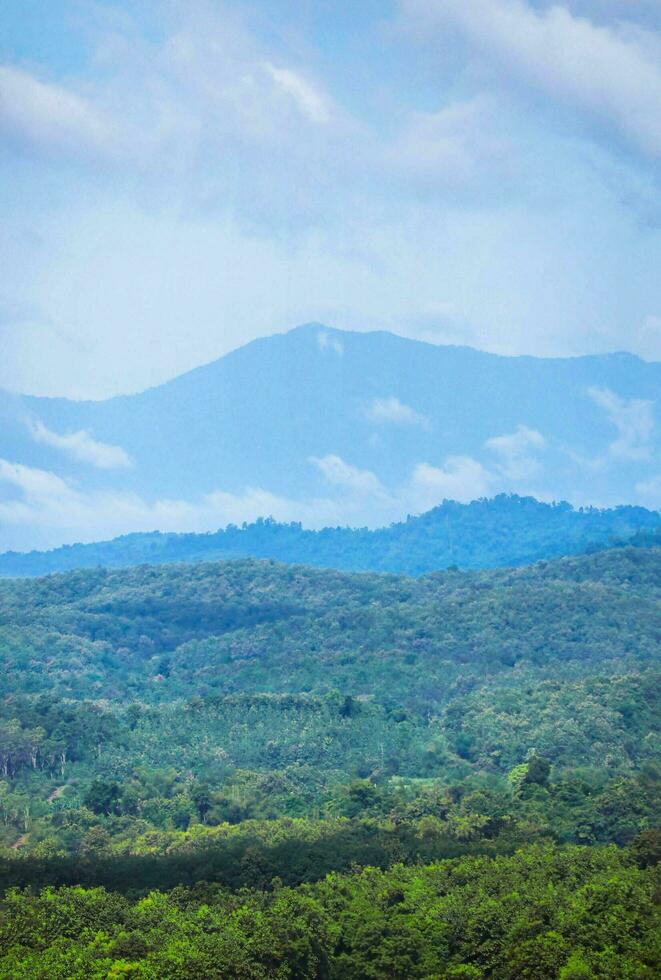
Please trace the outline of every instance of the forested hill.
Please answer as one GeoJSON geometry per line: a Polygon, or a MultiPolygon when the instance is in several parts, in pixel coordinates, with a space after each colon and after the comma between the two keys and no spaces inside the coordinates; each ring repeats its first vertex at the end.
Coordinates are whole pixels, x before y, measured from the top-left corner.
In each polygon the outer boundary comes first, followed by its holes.
{"type": "Polygon", "coordinates": [[[269,519],[204,534],[137,533],[98,543],[67,546],[46,552],[0,554],[0,576],[36,576],[58,571],[101,566],[115,568],[138,565],[253,557],[352,571],[380,571],[416,575],[453,566],[468,569],[524,565],[539,560],[577,554],[630,541],[643,545],[661,541],[661,513],[640,507],[623,506],[612,509],[576,508],[565,502],[550,505],[529,497],[501,494],[492,499],[481,499],[465,505],[450,500],[420,516],[377,530],[336,527],[317,531],[303,529],[300,524],[282,524],[269,519]]]}
{"type": "MultiPolygon", "coordinates": [[[[112,571],[87,570],[33,580],[0,582],[0,644],[3,655],[0,695],[15,698],[4,703],[5,714],[17,710],[19,695],[93,700],[119,708],[134,700],[160,706],[158,715],[147,715],[147,728],[169,732],[150,748],[174,765],[183,750],[196,767],[195,753],[208,750],[185,745],[192,717],[202,717],[207,710],[212,729],[222,716],[254,720],[249,739],[220,741],[237,766],[250,760],[261,769],[275,751],[279,764],[313,755],[324,769],[324,748],[304,747],[305,736],[297,725],[268,748],[259,742],[257,719],[274,711],[272,696],[294,698],[275,707],[281,723],[288,712],[304,712],[314,738],[330,724],[335,696],[368,700],[362,720],[368,724],[351,751],[370,754],[366,747],[372,737],[387,745],[391,738],[394,772],[421,775],[439,765],[450,770],[462,759],[493,772],[520,762],[532,746],[559,765],[602,763],[605,750],[615,768],[628,767],[645,754],[633,733],[641,724],[647,733],[652,717],[650,671],[657,663],[660,622],[661,548],[608,550],[590,556],[540,563],[530,568],[473,573],[446,571],[417,579],[382,575],[358,575],[250,560],[112,571]],[[201,714],[161,711],[182,699],[191,699],[201,714]],[[393,721],[393,711],[414,726],[404,731],[393,721]],[[434,733],[438,746],[432,751],[429,741],[434,733]]],[[[273,721],[264,729],[271,745],[277,726],[273,721]]],[[[333,765],[345,769],[341,750],[333,765]]]]}
{"type": "Polygon", "coordinates": [[[453,977],[608,978],[656,976],[652,866],[659,852],[659,637],[661,633],[661,547],[613,548],[514,569],[440,571],[417,577],[349,573],[250,559],[110,570],[99,568],[0,583],[0,892],[26,884],[31,890],[6,892],[0,912],[0,979],[87,976],[311,978],[317,980],[453,977]]]}

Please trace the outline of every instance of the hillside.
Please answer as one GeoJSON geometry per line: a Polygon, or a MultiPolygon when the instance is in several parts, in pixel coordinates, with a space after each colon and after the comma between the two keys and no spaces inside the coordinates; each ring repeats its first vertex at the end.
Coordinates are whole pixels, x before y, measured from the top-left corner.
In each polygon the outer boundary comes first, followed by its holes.
{"type": "MultiPolygon", "coordinates": [[[[657,718],[661,548],[624,548],[512,570],[471,573],[448,571],[418,578],[350,574],[254,561],[81,571],[34,580],[7,580],[0,583],[0,647],[2,651],[2,764],[15,787],[4,801],[8,839],[23,825],[21,798],[32,797],[30,844],[62,835],[55,821],[60,807],[41,802],[59,785],[67,786],[63,801],[73,833],[65,849],[88,834],[94,778],[116,788],[110,804],[98,803],[100,813],[124,815],[107,829],[126,842],[150,827],[187,826],[197,811],[194,779],[203,780],[215,820],[308,813],[327,805],[351,780],[369,778],[387,802],[398,780],[430,780],[438,787],[485,776],[497,783],[536,753],[560,775],[590,766],[600,779],[634,775],[654,761],[657,718]]],[[[593,829],[597,838],[631,837],[626,806],[613,815],[620,830],[593,829]]]]}
{"type": "Polygon", "coordinates": [[[418,575],[456,565],[463,569],[526,565],[535,561],[576,554],[629,541],[647,546],[661,539],[661,513],[636,507],[574,509],[568,503],[549,504],[513,495],[502,495],[490,500],[480,500],[464,505],[449,500],[426,514],[377,530],[328,527],[320,532],[302,528],[300,524],[281,524],[270,519],[206,534],[186,534],[136,533],[106,542],[62,547],[49,552],[0,554],[0,576],[33,576],[80,568],[104,567],[116,568],[140,565],[253,557],[349,571],[376,571],[418,575]]]}
{"type": "Polygon", "coordinates": [[[264,516],[314,527],[343,525],[379,527],[428,510],[448,498],[467,501],[503,491],[554,499],[614,503],[624,500],[657,507],[659,433],[654,408],[661,386],[661,365],[623,354],[569,358],[502,357],[466,348],[426,344],[382,332],[352,334],[312,324],[255,341],[208,365],[145,392],[98,402],[80,402],[0,393],[0,549],[49,548],[136,531],[205,531],[264,516]]]}
{"type": "Polygon", "coordinates": [[[653,870],[658,854],[661,547],[611,548],[515,569],[468,572],[451,569],[417,577],[347,573],[252,559],[75,572],[0,581],[0,892],[5,892],[0,920],[0,977],[117,975],[160,976],[278,976],[343,977],[380,977],[581,976],[655,976],[653,870]]]}

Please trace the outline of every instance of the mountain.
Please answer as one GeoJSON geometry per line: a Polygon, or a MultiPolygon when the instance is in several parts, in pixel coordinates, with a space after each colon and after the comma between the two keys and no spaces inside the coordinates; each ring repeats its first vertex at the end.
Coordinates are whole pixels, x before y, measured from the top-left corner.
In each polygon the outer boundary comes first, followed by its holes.
{"type": "Polygon", "coordinates": [[[320,531],[306,530],[299,524],[284,524],[266,520],[205,534],[136,533],[105,542],[67,546],[47,552],[0,554],[0,576],[31,576],[97,566],[115,568],[139,565],[254,557],[350,571],[373,571],[418,575],[455,565],[465,569],[524,565],[539,560],[575,554],[628,542],[644,546],[661,543],[661,513],[638,507],[620,507],[608,510],[592,508],[575,510],[569,503],[547,504],[534,499],[505,494],[464,505],[449,501],[423,515],[380,529],[327,528],[320,531]]]}
{"type": "Polygon", "coordinates": [[[431,345],[382,332],[353,334],[313,324],[252,342],[219,360],[145,392],[92,403],[0,393],[0,548],[24,550],[92,540],[138,530],[207,530],[268,516],[313,527],[342,524],[379,526],[431,508],[445,499],[471,500],[501,491],[604,504],[624,501],[659,506],[659,436],[653,412],[661,390],[661,365],[623,354],[562,358],[504,357],[461,347],[431,345]]]}

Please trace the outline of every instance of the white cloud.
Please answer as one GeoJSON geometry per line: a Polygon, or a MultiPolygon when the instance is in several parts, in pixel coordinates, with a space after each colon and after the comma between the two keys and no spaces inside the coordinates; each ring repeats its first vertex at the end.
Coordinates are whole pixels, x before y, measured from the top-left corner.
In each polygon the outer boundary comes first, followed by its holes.
{"type": "Polygon", "coordinates": [[[421,513],[439,504],[446,498],[464,502],[473,500],[486,495],[493,481],[493,475],[478,461],[468,456],[448,456],[439,468],[424,462],[415,465],[408,480],[398,487],[391,489],[385,488],[376,475],[370,471],[359,469],[347,463],[338,456],[330,455],[320,459],[313,457],[309,460],[318,467],[328,482],[348,491],[355,501],[362,499],[362,519],[374,527],[400,518],[407,513],[421,513]]]}
{"type": "Polygon", "coordinates": [[[219,489],[193,500],[163,498],[151,501],[131,492],[80,489],[51,472],[0,459],[0,548],[54,547],[64,543],[98,540],[134,531],[210,531],[226,525],[268,516],[281,521],[299,521],[312,528],[341,525],[378,527],[440,503],[444,497],[467,500],[482,494],[484,481],[478,463],[464,458],[446,460],[446,471],[423,464],[416,468],[411,480],[390,494],[372,472],[354,467],[336,455],[312,460],[337,493],[301,499],[283,497],[259,487],[247,487],[243,492],[231,493],[219,489]],[[3,484],[18,492],[16,497],[2,495],[3,484]]]}
{"type": "Polygon", "coordinates": [[[636,338],[635,349],[640,356],[649,361],[661,361],[661,316],[650,315],[645,318],[636,338]]]}
{"type": "Polygon", "coordinates": [[[593,386],[587,389],[587,393],[594,403],[605,410],[610,420],[620,434],[609,446],[610,455],[620,459],[639,460],[649,459],[651,455],[650,442],[654,428],[654,419],[653,402],[641,399],[623,399],[606,387],[593,386]]]}
{"type": "Polygon", "coordinates": [[[131,467],[133,462],[123,448],[119,446],[104,443],[94,439],[88,431],[82,430],[62,435],[49,430],[40,420],[28,422],[33,441],[61,450],[77,460],[90,464],[97,468],[106,470],[131,467]]]}
{"type": "Polygon", "coordinates": [[[260,488],[247,488],[243,493],[233,494],[218,490],[193,501],[177,499],[159,499],[149,502],[135,493],[110,491],[81,491],[54,473],[0,459],[0,490],[7,485],[20,494],[15,498],[0,495],[0,548],[53,547],[65,542],[92,541],[134,531],[205,531],[263,516],[272,516],[280,521],[302,520],[310,527],[340,523],[347,520],[359,522],[362,516],[359,506],[351,501],[320,498],[298,501],[278,496],[260,488]]]}
{"type": "Polygon", "coordinates": [[[661,509],[661,474],[657,474],[649,479],[637,482],[635,486],[635,490],[641,502],[647,506],[656,509],[661,509]]]}
{"type": "Polygon", "coordinates": [[[336,455],[330,454],[320,458],[313,456],[308,460],[318,468],[328,483],[338,486],[356,493],[382,496],[386,493],[381,483],[375,474],[368,470],[363,470],[348,463],[336,455]]]}
{"type": "Polygon", "coordinates": [[[519,77],[528,85],[533,85],[553,99],[584,110],[613,126],[645,152],[657,157],[661,155],[661,67],[652,54],[653,46],[647,43],[643,32],[633,33],[617,26],[598,26],[587,19],[574,16],[561,4],[539,11],[520,0],[404,0],[403,8],[414,23],[431,24],[444,28],[449,24],[461,30],[471,43],[505,72],[519,77]]]}
{"type": "MultiPolygon", "coordinates": [[[[12,327],[0,331],[0,385],[34,393],[91,397],[140,390],[224,354],[247,341],[311,319],[361,329],[381,328],[423,338],[438,327],[437,337],[503,353],[573,354],[631,346],[629,319],[638,323],[657,309],[658,230],[642,227],[629,202],[639,194],[639,177],[655,202],[653,180],[628,159],[604,182],[591,147],[557,138],[548,119],[504,96],[456,98],[476,81],[460,43],[448,57],[455,84],[414,76],[404,88],[398,82],[419,53],[399,44],[392,65],[375,76],[366,67],[366,89],[350,99],[354,116],[332,97],[344,91],[316,49],[254,31],[236,5],[191,2],[167,6],[153,36],[128,18],[108,27],[95,4],[86,6],[91,34],[101,43],[93,58],[64,76],[39,75],[40,82],[16,68],[6,70],[24,86],[0,126],[1,143],[65,148],[71,159],[100,147],[105,156],[101,173],[49,169],[48,152],[35,168],[8,159],[0,255],[12,327]],[[482,180],[494,158],[516,170],[511,180],[482,180]],[[435,322],[450,308],[453,323],[433,324],[421,314],[438,304],[435,322]],[[315,83],[296,102],[291,80],[315,83]],[[518,148],[503,159],[499,144],[505,136],[518,148]],[[322,105],[331,116],[325,125],[312,121],[322,105]],[[112,145],[118,170],[107,168],[105,151],[112,145]],[[464,186],[474,169],[480,180],[464,186]],[[617,269],[617,302],[612,298],[617,269]]],[[[374,23],[357,26],[364,43],[374,23]]],[[[328,349],[339,353],[340,341],[332,338],[328,349]]]]}
{"type": "Polygon", "coordinates": [[[481,95],[469,100],[451,104],[437,112],[415,112],[396,136],[387,150],[386,159],[397,170],[402,170],[408,181],[412,178],[433,185],[440,181],[452,184],[464,184],[476,178],[481,168],[500,169],[509,153],[509,142],[498,134],[496,124],[503,111],[493,97],[481,95]]]}
{"type": "Polygon", "coordinates": [[[429,420],[409,406],[401,402],[398,398],[394,397],[376,398],[372,401],[367,410],[367,418],[378,423],[388,422],[403,425],[411,425],[428,426],[429,420]]]}
{"type": "Polygon", "coordinates": [[[89,153],[105,155],[114,152],[116,128],[87,100],[56,84],[42,82],[23,70],[3,64],[0,68],[0,133],[5,140],[16,142],[20,147],[76,156],[89,153]]]}
{"type": "Polygon", "coordinates": [[[192,1],[163,19],[164,33],[160,42],[144,36],[130,18],[109,25],[97,24],[99,45],[96,55],[104,70],[65,84],[42,80],[14,65],[0,66],[0,138],[4,143],[48,157],[61,155],[75,162],[97,159],[115,166],[149,181],[148,190],[156,197],[165,190],[170,201],[175,181],[178,199],[203,210],[221,203],[235,210],[240,192],[242,208],[254,212],[283,210],[283,198],[290,213],[304,194],[303,183],[314,184],[335,165],[341,152],[339,135],[350,116],[338,110],[330,97],[306,77],[275,55],[231,10],[192,1]],[[308,167],[310,153],[318,155],[318,167],[308,167]],[[292,171],[302,159],[305,167],[292,171]],[[321,171],[322,159],[329,169],[321,171]]]}
{"type": "Polygon", "coordinates": [[[499,470],[512,480],[526,479],[537,474],[540,470],[540,464],[538,459],[531,455],[531,451],[543,449],[547,443],[544,437],[536,430],[520,424],[514,432],[490,438],[485,443],[485,448],[495,454],[499,461],[499,470]]]}
{"type": "Polygon", "coordinates": [[[330,118],[330,113],[327,100],[317,91],[315,87],[298,73],[291,69],[285,68],[278,68],[267,62],[264,67],[270,76],[283,91],[292,98],[301,113],[314,123],[321,124],[327,123],[330,118]]]}
{"type": "Polygon", "coordinates": [[[68,499],[71,491],[68,484],[54,473],[12,462],[0,458],[0,482],[7,483],[21,491],[26,499],[36,501],[68,499]]]}
{"type": "Polygon", "coordinates": [[[324,330],[319,330],[316,335],[319,348],[323,351],[330,350],[340,356],[342,356],[344,352],[344,346],[342,340],[336,335],[324,330]]]}
{"type": "Polygon", "coordinates": [[[414,512],[423,512],[439,504],[445,499],[450,499],[465,502],[485,496],[488,492],[492,481],[492,476],[479,461],[467,456],[451,456],[446,459],[440,469],[424,462],[415,467],[410,482],[403,492],[404,499],[414,512]]]}
{"type": "MultiPolygon", "coordinates": [[[[150,501],[132,492],[105,490],[84,490],[51,472],[0,459],[0,549],[56,546],[63,543],[98,540],[133,531],[210,531],[226,525],[271,516],[280,521],[301,521],[309,528],[342,525],[380,527],[403,518],[407,514],[420,514],[450,499],[468,503],[503,488],[498,469],[490,469],[471,456],[449,456],[438,467],[421,461],[398,487],[386,488],[373,471],[358,468],[333,454],[310,460],[329,485],[328,492],[300,499],[279,496],[264,488],[249,486],[236,494],[219,489],[191,500],[163,498],[150,501]]],[[[637,497],[648,506],[660,506],[661,476],[636,485],[637,497]]],[[[498,438],[527,441],[517,433],[498,438]]]]}
{"type": "Polygon", "coordinates": [[[494,477],[474,458],[463,456],[448,457],[439,468],[424,462],[416,466],[408,480],[398,488],[388,492],[374,473],[352,466],[336,455],[311,459],[336,493],[299,500],[280,496],[258,487],[248,487],[241,493],[229,493],[219,489],[193,500],[171,499],[146,500],[137,494],[129,492],[79,489],[54,473],[0,459],[0,548],[53,547],[63,543],[98,540],[133,531],[208,531],[233,523],[269,516],[281,521],[297,520],[312,528],[340,525],[379,527],[403,518],[407,513],[421,513],[448,499],[468,501],[487,495],[494,477]],[[3,485],[14,491],[15,496],[2,494],[3,485]]]}

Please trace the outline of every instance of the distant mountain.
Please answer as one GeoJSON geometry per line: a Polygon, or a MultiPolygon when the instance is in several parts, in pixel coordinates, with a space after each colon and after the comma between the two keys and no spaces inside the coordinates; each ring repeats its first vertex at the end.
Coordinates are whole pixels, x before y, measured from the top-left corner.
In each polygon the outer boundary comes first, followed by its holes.
{"type": "Polygon", "coordinates": [[[26,550],[153,529],[199,531],[269,516],[314,527],[341,524],[378,526],[427,510],[447,498],[467,501],[503,491],[605,505],[627,502],[657,507],[661,501],[660,443],[655,413],[661,387],[661,365],[623,354],[569,358],[502,357],[462,347],[432,345],[381,332],[352,334],[314,324],[255,341],[208,365],[142,393],[98,402],[29,397],[0,392],[0,548],[26,550]]]}
{"type": "Polygon", "coordinates": [[[550,504],[516,496],[500,495],[493,499],[476,501],[467,505],[449,501],[421,516],[377,530],[341,528],[327,528],[320,531],[305,530],[300,524],[284,524],[266,520],[205,534],[136,533],[105,542],[62,547],[48,552],[0,554],[0,576],[29,576],[100,566],[112,568],[140,565],[256,557],[349,571],[379,571],[417,575],[455,565],[467,569],[522,565],[539,560],[584,553],[617,544],[661,545],[661,513],[628,506],[603,511],[593,508],[577,510],[567,503],[550,504]]]}

